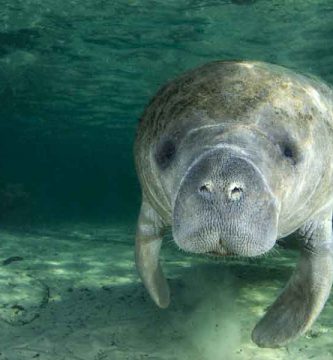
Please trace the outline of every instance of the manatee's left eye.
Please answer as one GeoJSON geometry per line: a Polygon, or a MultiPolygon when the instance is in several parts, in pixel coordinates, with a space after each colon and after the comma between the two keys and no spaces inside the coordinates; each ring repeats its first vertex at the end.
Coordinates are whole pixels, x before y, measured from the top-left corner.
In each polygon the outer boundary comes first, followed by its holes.
{"type": "Polygon", "coordinates": [[[155,154],[155,158],[157,163],[162,170],[166,169],[170,164],[174,158],[176,153],[176,146],[173,140],[169,139],[166,139],[157,145],[157,148],[155,154]]]}

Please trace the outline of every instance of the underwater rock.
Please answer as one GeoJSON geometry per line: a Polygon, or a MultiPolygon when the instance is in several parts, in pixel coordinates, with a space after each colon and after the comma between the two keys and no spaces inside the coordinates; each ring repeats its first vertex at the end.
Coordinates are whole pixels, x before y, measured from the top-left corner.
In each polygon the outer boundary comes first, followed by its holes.
{"type": "Polygon", "coordinates": [[[29,275],[17,271],[13,272],[2,267],[0,275],[0,319],[11,325],[23,325],[29,323],[38,317],[41,308],[48,303],[49,296],[49,287],[41,281],[29,275]]]}
{"type": "Polygon", "coordinates": [[[13,256],[11,257],[10,257],[4,260],[2,263],[4,266],[11,264],[13,262],[25,260],[22,257],[18,256],[13,256]]]}

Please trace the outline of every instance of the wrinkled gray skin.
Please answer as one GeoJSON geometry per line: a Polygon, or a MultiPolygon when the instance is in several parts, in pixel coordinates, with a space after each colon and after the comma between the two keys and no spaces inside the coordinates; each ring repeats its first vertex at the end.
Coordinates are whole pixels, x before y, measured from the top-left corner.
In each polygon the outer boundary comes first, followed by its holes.
{"type": "Polygon", "coordinates": [[[136,264],[142,280],[155,303],[163,308],[169,305],[169,289],[158,260],[164,229],[171,224],[174,242],[185,251],[216,256],[237,255],[247,257],[257,256],[268,252],[279,239],[297,231],[301,245],[299,261],[291,278],[281,294],[253,330],[252,340],[261,347],[275,347],[283,345],[305,332],[318,316],[328,297],[332,283],[333,265],[332,261],[333,147],[333,95],[331,90],[321,82],[278,66],[257,62],[214,62],[190,71],[163,87],[149,104],[139,124],[135,146],[135,160],[143,194],[136,238],[136,264]]]}

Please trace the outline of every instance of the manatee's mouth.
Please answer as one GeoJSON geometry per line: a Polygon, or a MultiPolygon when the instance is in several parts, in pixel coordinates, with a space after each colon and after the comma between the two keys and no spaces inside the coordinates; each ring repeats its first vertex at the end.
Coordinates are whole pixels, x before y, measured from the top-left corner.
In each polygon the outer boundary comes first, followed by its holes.
{"type": "Polygon", "coordinates": [[[204,254],[212,257],[221,257],[232,256],[236,256],[236,254],[231,252],[227,252],[213,251],[209,251],[204,254]]]}
{"type": "Polygon", "coordinates": [[[221,238],[219,240],[219,246],[212,250],[205,252],[206,255],[213,257],[218,257],[233,256],[238,255],[228,250],[223,244],[222,246],[223,242],[221,238]]]}

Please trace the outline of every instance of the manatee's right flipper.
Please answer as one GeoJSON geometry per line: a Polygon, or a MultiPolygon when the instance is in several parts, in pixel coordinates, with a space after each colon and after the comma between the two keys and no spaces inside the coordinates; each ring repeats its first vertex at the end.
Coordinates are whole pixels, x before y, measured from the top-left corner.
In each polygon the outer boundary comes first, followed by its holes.
{"type": "Polygon", "coordinates": [[[322,218],[317,218],[307,222],[299,231],[302,238],[302,247],[300,259],[294,272],[286,287],[281,294],[256,326],[252,333],[252,338],[255,343],[262,347],[277,347],[285,344],[302,334],[310,327],[320,313],[329,295],[333,279],[333,255],[332,232],[332,214],[325,214],[322,218]]]}
{"type": "Polygon", "coordinates": [[[140,276],[151,297],[158,306],[165,309],[169,304],[170,300],[169,289],[167,282],[163,274],[159,261],[159,254],[162,242],[162,235],[163,225],[159,216],[156,212],[145,199],[143,199],[137,226],[135,253],[136,266],[140,276]]]}

